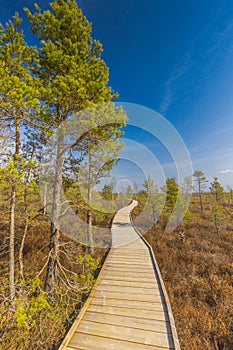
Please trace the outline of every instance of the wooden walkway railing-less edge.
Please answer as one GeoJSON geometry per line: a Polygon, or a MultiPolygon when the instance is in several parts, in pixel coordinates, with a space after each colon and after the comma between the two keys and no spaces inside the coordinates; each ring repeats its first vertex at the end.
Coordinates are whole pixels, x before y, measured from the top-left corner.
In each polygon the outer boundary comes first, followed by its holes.
{"type": "Polygon", "coordinates": [[[152,263],[154,267],[155,275],[157,275],[162,291],[164,297],[166,302],[166,306],[168,314],[171,327],[173,341],[174,343],[174,349],[176,350],[180,350],[180,346],[178,338],[177,332],[170,302],[164,283],[161,274],[159,267],[155,258],[153,250],[151,246],[146,240],[136,227],[133,222],[131,214],[130,215],[130,220],[132,225],[139,236],[143,241],[147,247],[149,251],[152,261],[152,263]]]}
{"type": "Polygon", "coordinates": [[[111,248],[107,255],[103,265],[98,276],[94,286],[93,287],[88,298],[85,302],[76,319],[69,330],[61,344],[58,350],[64,350],[67,348],[68,344],[70,341],[78,326],[81,321],[91,302],[98,286],[99,285],[103,275],[107,264],[112,253],[112,248],[111,248]]]}
{"type": "Polygon", "coordinates": [[[131,205],[121,209],[115,216],[111,230],[113,238],[113,244],[106,258],[92,291],[59,348],[59,350],[135,350],[180,350],[180,346],[170,303],[152,248],[133,224],[130,211],[138,204],[134,200],[131,205]],[[141,304],[143,299],[145,305],[149,305],[149,309],[145,310],[141,304]],[[153,324],[157,325],[157,331],[153,330],[153,324]],[[151,311],[150,305],[146,298],[151,299],[151,311]],[[98,312],[93,314],[93,309],[97,308],[98,312]],[[129,291],[124,294],[124,289],[129,291]],[[105,309],[110,309],[108,314],[105,309]],[[154,275],[154,283],[151,276],[154,275]],[[145,300],[142,296],[145,292],[145,300]],[[134,243],[131,238],[138,242],[134,243]],[[159,305],[157,299],[161,300],[159,305]],[[127,243],[127,233],[129,237],[127,243]],[[127,299],[124,298],[127,293],[127,299]],[[113,314],[116,309],[116,315],[113,314]],[[98,320],[94,319],[98,316],[98,320]],[[89,317],[84,317],[89,314],[89,317]]]}

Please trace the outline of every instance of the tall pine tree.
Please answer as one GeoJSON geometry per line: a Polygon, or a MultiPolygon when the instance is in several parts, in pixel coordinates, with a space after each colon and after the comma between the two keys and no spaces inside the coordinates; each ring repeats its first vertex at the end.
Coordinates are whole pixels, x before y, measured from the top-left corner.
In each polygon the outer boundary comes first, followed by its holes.
{"type": "Polygon", "coordinates": [[[20,150],[21,130],[22,126],[37,126],[37,118],[39,107],[38,90],[39,84],[34,82],[36,81],[32,74],[33,66],[37,56],[37,50],[27,45],[24,39],[24,32],[19,30],[22,20],[16,12],[12,19],[7,22],[5,28],[0,24],[0,118],[0,123],[11,130],[12,146],[9,150],[9,155],[8,159],[12,174],[11,179],[10,213],[9,244],[9,296],[12,300],[15,295],[15,284],[14,280],[15,262],[15,216],[17,183],[17,179],[20,169],[20,150]]]}
{"type": "MultiPolygon", "coordinates": [[[[38,5],[35,5],[36,11],[33,15],[27,8],[25,10],[31,24],[33,33],[37,35],[41,45],[39,54],[38,75],[41,81],[43,87],[41,91],[41,99],[50,111],[49,125],[54,128],[59,126],[68,119],[71,114],[92,106],[105,103],[111,100],[114,96],[111,88],[107,86],[108,80],[108,69],[101,58],[102,48],[101,44],[97,41],[92,39],[91,32],[91,25],[78,7],[76,1],[72,0],[56,0],[50,3],[51,10],[41,11],[38,5]]],[[[62,133],[57,136],[57,144],[54,189],[52,209],[52,222],[50,236],[50,250],[45,285],[45,290],[50,294],[54,291],[57,275],[57,270],[59,258],[59,231],[60,203],[62,183],[62,170],[64,159],[64,136],[62,133]]]]}

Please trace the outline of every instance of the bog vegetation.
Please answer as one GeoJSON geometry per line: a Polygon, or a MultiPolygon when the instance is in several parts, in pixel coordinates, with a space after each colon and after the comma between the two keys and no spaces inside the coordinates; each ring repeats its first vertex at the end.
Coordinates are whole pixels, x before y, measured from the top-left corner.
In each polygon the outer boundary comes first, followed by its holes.
{"type": "Polygon", "coordinates": [[[216,177],[209,184],[202,171],[195,171],[192,178],[186,178],[183,184],[179,186],[174,179],[167,179],[166,193],[156,187],[153,180],[149,177],[144,184],[144,189],[135,196],[140,205],[133,210],[134,221],[139,230],[145,233],[145,237],[152,246],[169,296],[182,350],[229,350],[233,348],[233,215],[233,189],[229,186],[226,192],[216,177]],[[178,187],[183,195],[183,200],[190,190],[194,190],[189,208],[183,219],[172,233],[165,232],[169,215],[177,215],[172,212],[178,195],[178,187]],[[150,203],[144,208],[147,198],[150,198],[150,203]],[[150,221],[150,228],[148,231],[148,221],[150,221]],[[164,203],[162,208],[160,203],[164,203]],[[149,196],[148,191],[152,192],[149,196]]]}

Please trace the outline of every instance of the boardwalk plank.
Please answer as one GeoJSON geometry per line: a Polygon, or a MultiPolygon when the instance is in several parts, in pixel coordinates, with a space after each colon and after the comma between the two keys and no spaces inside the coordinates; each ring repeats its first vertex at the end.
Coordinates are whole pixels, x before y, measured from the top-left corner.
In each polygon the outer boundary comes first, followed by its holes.
{"type": "Polygon", "coordinates": [[[167,322],[163,321],[159,321],[154,319],[150,319],[137,317],[131,317],[105,313],[88,311],[85,314],[83,319],[89,321],[101,323],[106,323],[112,325],[116,325],[138,329],[151,331],[152,330],[155,332],[166,333],[164,334],[171,333],[170,332],[167,326],[167,322]]]}
{"type": "Polygon", "coordinates": [[[114,218],[112,226],[112,242],[113,246],[104,267],[101,272],[101,276],[76,321],[59,349],[60,350],[180,350],[179,344],[169,302],[164,289],[159,272],[154,270],[157,263],[152,259],[153,253],[146,245],[131,225],[129,213],[135,203],[120,210],[114,218]]]}
{"type": "Polygon", "coordinates": [[[94,296],[93,303],[93,304],[98,305],[118,306],[120,307],[135,308],[145,310],[161,310],[163,313],[164,309],[162,304],[160,301],[156,302],[151,302],[135,300],[131,300],[108,298],[98,297],[94,296]]]}
{"type": "Polygon", "coordinates": [[[98,286],[97,291],[104,291],[115,292],[122,293],[122,289],[124,292],[125,293],[132,293],[143,294],[146,299],[147,297],[147,295],[153,295],[160,296],[160,292],[159,291],[156,287],[156,285],[150,285],[150,287],[149,288],[145,288],[144,285],[136,286],[123,285],[115,284],[117,285],[111,284],[109,285],[107,284],[102,283],[98,286]]]}
{"type": "Polygon", "coordinates": [[[141,263],[140,264],[136,262],[132,263],[133,262],[128,262],[124,261],[124,262],[109,261],[108,268],[109,266],[124,267],[128,267],[141,269],[142,267],[142,269],[146,268],[151,269],[152,267],[151,262],[150,264],[147,260],[147,262],[141,263]]]}
{"type": "MultiPolygon", "coordinates": [[[[130,277],[144,277],[145,280],[147,277],[147,280],[151,278],[152,279],[154,278],[154,274],[155,273],[144,270],[146,271],[138,271],[130,272],[130,277]]],[[[112,268],[110,269],[106,269],[105,276],[122,276],[129,277],[129,271],[125,270],[126,271],[121,271],[118,269],[116,270],[112,268]]]]}
{"type": "Polygon", "coordinates": [[[84,320],[80,325],[79,330],[78,328],[78,333],[85,333],[108,338],[112,338],[120,340],[129,341],[146,345],[160,346],[162,347],[169,348],[171,344],[170,334],[164,334],[162,333],[139,329],[135,330],[134,328],[120,326],[118,325],[111,325],[102,323],[98,323],[84,320]]]}
{"type": "Polygon", "coordinates": [[[158,286],[156,282],[154,281],[147,282],[137,281],[119,280],[115,279],[110,280],[105,278],[104,280],[102,277],[101,286],[106,285],[117,286],[122,289],[121,290],[125,287],[131,287],[142,288],[145,290],[147,289],[152,290],[150,289],[154,290],[158,288],[158,286]]]}
{"type": "Polygon", "coordinates": [[[161,301],[161,297],[160,295],[150,294],[144,294],[142,290],[141,291],[140,293],[125,292],[125,291],[118,293],[120,292],[111,291],[97,290],[95,294],[95,297],[104,298],[110,298],[123,300],[128,301],[138,301],[150,303],[160,303],[161,301]]]}
{"type": "Polygon", "coordinates": [[[92,303],[89,307],[88,309],[89,311],[106,313],[109,314],[139,318],[144,319],[151,319],[160,321],[165,322],[166,320],[165,314],[164,314],[163,310],[156,310],[158,311],[153,310],[149,310],[133,308],[129,308],[116,306],[102,305],[97,305],[92,303]]]}
{"type": "Polygon", "coordinates": [[[104,281],[114,280],[117,281],[117,280],[121,281],[136,282],[141,283],[139,282],[146,283],[150,283],[153,281],[150,279],[147,278],[149,277],[143,277],[138,275],[134,276],[132,276],[128,274],[128,276],[126,275],[115,275],[108,273],[109,274],[105,274],[102,279],[104,281]]]}
{"type": "Polygon", "coordinates": [[[168,348],[151,346],[149,345],[138,344],[138,343],[124,341],[115,339],[100,337],[100,336],[81,334],[76,333],[73,338],[67,350],[87,350],[85,349],[92,350],[165,350],[170,348],[168,348]]]}

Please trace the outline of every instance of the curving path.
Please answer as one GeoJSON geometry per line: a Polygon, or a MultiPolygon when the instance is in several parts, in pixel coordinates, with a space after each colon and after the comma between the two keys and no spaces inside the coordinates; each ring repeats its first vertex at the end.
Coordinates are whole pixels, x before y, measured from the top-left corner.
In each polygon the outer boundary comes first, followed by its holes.
{"type": "Polygon", "coordinates": [[[151,350],[180,349],[170,304],[167,295],[157,264],[150,246],[131,224],[130,215],[131,210],[138,204],[134,200],[131,205],[123,208],[115,215],[112,226],[112,248],[107,258],[91,294],[63,342],[58,350],[151,350]]]}

